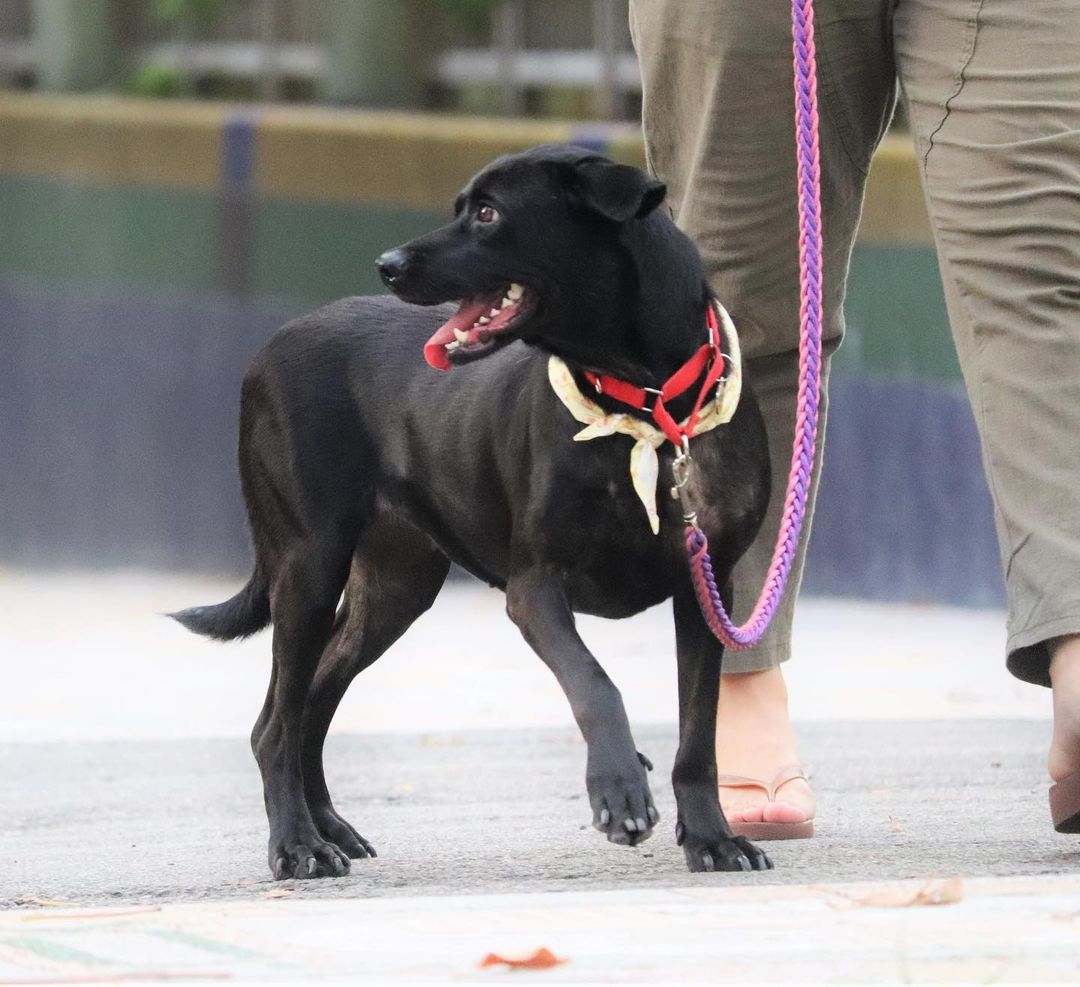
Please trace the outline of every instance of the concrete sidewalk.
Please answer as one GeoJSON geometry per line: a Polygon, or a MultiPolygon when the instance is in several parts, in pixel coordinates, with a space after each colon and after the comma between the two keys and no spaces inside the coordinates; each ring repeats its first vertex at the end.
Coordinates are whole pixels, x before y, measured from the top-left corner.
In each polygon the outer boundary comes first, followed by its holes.
{"type": "MultiPolygon", "coordinates": [[[[710,983],[1076,983],[1080,972],[1080,880],[1073,878],[968,880],[961,901],[929,907],[858,907],[857,902],[883,890],[871,885],[837,885],[826,888],[692,888],[469,896],[447,899],[402,897],[391,900],[295,901],[287,899],[211,906],[173,905],[79,913],[61,909],[0,915],[0,982],[96,982],[159,983],[166,978],[194,982],[228,979],[251,983],[630,983],[669,984],[710,983]],[[479,966],[491,951],[512,958],[532,955],[541,946],[565,962],[552,968],[525,972],[479,966]]],[[[922,885],[911,882],[886,889],[913,892],[922,885]]]]}
{"type": "Polygon", "coordinates": [[[0,746],[0,825],[6,853],[0,880],[0,979],[170,974],[225,976],[255,982],[444,982],[509,976],[476,966],[489,951],[513,955],[545,947],[573,962],[523,976],[573,982],[1076,982],[1080,977],[1080,843],[1051,832],[1040,770],[1046,725],[1035,721],[970,719],[806,724],[801,733],[821,803],[815,839],[768,846],[777,870],[758,874],[688,874],[672,836],[674,806],[668,781],[675,740],[674,726],[637,729],[638,744],[657,762],[652,781],[662,819],[652,840],[635,849],[610,846],[591,828],[583,784],[584,748],[571,731],[561,729],[338,736],[329,748],[330,782],[341,810],[379,849],[378,859],[356,862],[346,879],[272,882],[265,865],[265,826],[258,777],[243,740],[17,744],[0,746]],[[954,876],[964,879],[963,901],[935,907],[837,909],[881,886],[914,890],[929,880],[954,876]],[[95,917],[116,907],[134,912],[95,917]]]}
{"type": "MultiPolygon", "coordinates": [[[[5,666],[5,688],[0,694],[0,741],[247,737],[262,702],[269,674],[270,639],[266,632],[244,642],[221,644],[196,637],[160,614],[190,605],[217,602],[233,594],[240,583],[125,572],[106,576],[24,574],[0,570],[0,656],[5,666]]],[[[810,599],[802,601],[795,630],[794,658],[786,667],[793,718],[802,721],[1006,716],[1047,719],[1050,714],[1049,692],[1013,680],[1004,669],[1004,616],[999,612],[810,599]]],[[[408,732],[515,727],[574,726],[565,700],[553,678],[505,616],[503,594],[472,581],[449,583],[434,605],[381,661],[361,675],[343,702],[332,729],[342,732],[408,732]]],[[[625,621],[580,617],[580,631],[621,690],[634,723],[671,723],[677,714],[673,631],[669,606],[664,605],[625,621]]]]}
{"type": "MultiPolygon", "coordinates": [[[[677,739],[674,726],[636,728],[635,739],[657,766],[649,780],[662,818],[652,839],[637,848],[615,847],[593,830],[584,782],[585,749],[575,732],[560,729],[337,736],[327,748],[328,782],[339,810],[377,847],[378,859],[355,862],[348,878],[296,883],[296,896],[315,897],[482,894],[515,891],[558,891],[899,879],[953,874],[1006,877],[1069,873],[1080,864],[1080,841],[1052,832],[1040,766],[1046,739],[1044,725],[1020,720],[857,722],[803,725],[804,753],[820,802],[815,839],[771,844],[776,870],[758,875],[689,875],[673,837],[675,807],[669,779],[677,739]]],[[[6,854],[0,873],[0,903],[41,897],[91,905],[258,898],[269,888],[261,782],[245,740],[67,743],[0,746],[0,824],[6,854]]]]}
{"type": "Polygon", "coordinates": [[[805,759],[821,802],[815,839],[768,846],[777,870],[762,874],[689,875],[673,842],[674,806],[668,779],[676,741],[673,636],[664,607],[624,622],[581,621],[583,631],[624,693],[639,746],[657,763],[651,782],[663,817],[653,839],[637,849],[613,847],[591,829],[583,779],[584,749],[558,688],[503,615],[501,596],[475,584],[454,584],[391,654],[357,681],[328,745],[328,776],[339,808],[381,852],[341,880],[268,881],[262,797],[247,740],[268,676],[268,637],[223,647],[194,638],[154,612],[224,598],[235,586],[129,574],[103,578],[0,575],[0,652],[6,675],[0,702],[0,983],[201,981],[434,983],[538,979],[571,982],[1080,982],[1080,841],[1052,833],[1046,803],[1047,693],[1012,681],[1003,670],[1001,614],[816,601],[804,605],[788,676],[805,759]],[[847,907],[884,885],[893,893],[956,875],[964,882],[961,901],[930,907],[847,907]],[[570,961],[546,971],[479,970],[486,953],[526,954],[541,946],[570,961]]]}

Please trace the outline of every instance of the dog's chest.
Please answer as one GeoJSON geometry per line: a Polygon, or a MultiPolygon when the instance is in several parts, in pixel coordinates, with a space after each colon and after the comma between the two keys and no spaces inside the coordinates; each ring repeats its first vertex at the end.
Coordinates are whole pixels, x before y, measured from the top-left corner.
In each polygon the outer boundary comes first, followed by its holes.
{"type": "MultiPolygon", "coordinates": [[[[575,443],[571,453],[553,462],[550,482],[533,492],[537,498],[531,507],[530,538],[563,573],[577,609],[609,616],[624,616],[666,599],[686,573],[684,513],[680,501],[672,497],[671,449],[661,448],[655,485],[636,483],[653,497],[660,530],[654,534],[641,491],[631,478],[630,451],[634,443],[626,436],[609,436],[584,443],[575,443]]],[[[727,475],[717,445],[704,436],[698,442],[688,490],[690,504],[711,540],[744,520],[752,499],[744,481],[727,475]]]]}
{"type": "Polygon", "coordinates": [[[660,517],[660,533],[653,532],[645,505],[630,476],[629,455],[631,444],[622,437],[611,436],[592,442],[589,449],[574,448],[574,455],[562,457],[553,465],[548,482],[532,491],[526,524],[532,546],[561,572],[576,609],[608,616],[624,616],[664,600],[671,593],[673,573],[678,560],[678,517],[668,496],[669,469],[662,461],[654,498],[660,517]]]}

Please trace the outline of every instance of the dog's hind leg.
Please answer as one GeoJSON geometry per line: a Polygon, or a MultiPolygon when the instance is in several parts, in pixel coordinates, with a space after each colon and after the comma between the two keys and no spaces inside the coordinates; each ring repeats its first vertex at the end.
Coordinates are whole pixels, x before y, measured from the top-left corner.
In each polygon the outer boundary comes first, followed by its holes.
{"type": "Polygon", "coordinates": [[[659,817],[649,788],[643,759],[638,756],[620,693],[576,631],[574,616],[558,576],[535,567],[513,574],[507,585],[507,612],[532,648],[554,673],[567,697],[587,745],[587,788],[593,813],[593,825],[615,843],[633,846],[647,839],[659,817]]]}
{"type": "Polygon", "coordinates": [[[275,878],[344,874],[349,868],[349,856],[320,835],[306,803],[302,769],[303,713],[318,664],[331,636],[338,604],[349,575],[351,561],[365,529],[373,524],[380,469],[376,450],[360,418],[342,334],[299,320],[276,334],[258,356],[244,380],[241,399],[239,467],[256,557],[256,570],[267,592],[273,632],[271,681],[263,708],[251,735],[252,748],[261,771],[269,826],[269,865],[275,878]]]}
{"type": "MultiPolygon", "coordinates": [[[[712,634],[702,617],[693,588],[688,583],[675,592],[673,603],[677,646],[680,736],[672,777],[677,806],[676,841],[682,846],[689,869],[694,871],[770,869],[772,865],[765,854],[744,838],[733,836],[724,817],[718,798],[715,735],[723,647],[712,634]]],[[[732,591],[729,582],[724,595],[725,607],[731,612],[732,591]]]]}
{"type": "Polygon", "coordinates": [[[321,837],[309,812],[304,794],[301,764],[303,710],[315,670],[331,632],[337,602],[346,580],[354,539],[295,539],[273,568],[270,596],[274,627],[272,647],[274,667],[264,707],[252,735],[252,746],[263,777],[264,797],[270,827],[269,864],[276,879],[344,874],[350,863],[344,852],[321,837]]]}
{"type": "Polygon", "coordinates": [[[326,783],[323,764],[323,747],[326,733],[341,700],[354,677],[378,659],[434,601],[446,578],[450,562],[426,535],[404,522],[382,517],[365,532],[354,558],[334,633],[321,658],[305,706],[303,726],[303,775],[307,807],[322,837],[355,859],[376,855],[369,842],[335,811],[326,783]]]}

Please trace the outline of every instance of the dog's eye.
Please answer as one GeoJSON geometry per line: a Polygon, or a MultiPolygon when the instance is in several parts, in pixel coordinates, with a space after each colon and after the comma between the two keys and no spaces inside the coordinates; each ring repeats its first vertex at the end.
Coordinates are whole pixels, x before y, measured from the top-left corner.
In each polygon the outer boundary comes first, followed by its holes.
{"type": "Polygon", "coordinates": [[[489,224],[495,222],[499,217],[498,211],[493,207],[489,205],[482,205],[478,210],[476,216],[478,222],[484,224],[489,224]]]}

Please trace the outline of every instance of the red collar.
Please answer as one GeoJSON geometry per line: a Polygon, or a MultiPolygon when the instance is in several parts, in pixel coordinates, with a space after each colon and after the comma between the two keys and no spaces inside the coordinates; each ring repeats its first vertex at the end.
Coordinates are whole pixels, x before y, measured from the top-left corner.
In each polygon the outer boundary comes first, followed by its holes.
{"type": "Polygon", "coordinates": [[[673,444],[682,449],[684,440],[693,437],[702,408],[710,391],[722,379],[727,363],[720,344],[720,332],[714,306],[710,300],[706,309],[706,322],[710,340],[703,345],[657,389],[641,387],[610,376],[586,370],[583,374],[599,393],[604,394],[633,408],[650,412],[655,422],[673,444]],[[688,391],[700,377],[702,381],[694,406],[684,425],[680,425],[666,409],[665,403],[674,400],[688,391]],[[647,406],[650,399],[655,399],[651,409],[647,406]]]}

